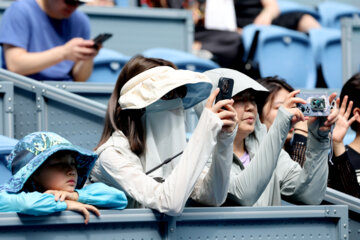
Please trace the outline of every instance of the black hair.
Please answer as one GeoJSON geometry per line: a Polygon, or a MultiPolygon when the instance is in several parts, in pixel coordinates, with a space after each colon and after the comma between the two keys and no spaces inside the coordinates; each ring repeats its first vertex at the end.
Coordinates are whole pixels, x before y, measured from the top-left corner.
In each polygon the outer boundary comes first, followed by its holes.
{"type": "MultiPolygon", "coordinates": [[[[346,82],[341,91],[340,98],[340,106],[346,94],[348,97],[348,102],[353,101],[353,109],[356,108],[360,108],[360,73],[358,73],[354,75],[346,82]]],[[[359,123],[355,120],[351,126],[352,129],[357,132],[357,131],[359,127],[359,123]]],[[[350,119],[353,115],[353,111],[352,110],[351,113],[349,117],[350,119]]]]}

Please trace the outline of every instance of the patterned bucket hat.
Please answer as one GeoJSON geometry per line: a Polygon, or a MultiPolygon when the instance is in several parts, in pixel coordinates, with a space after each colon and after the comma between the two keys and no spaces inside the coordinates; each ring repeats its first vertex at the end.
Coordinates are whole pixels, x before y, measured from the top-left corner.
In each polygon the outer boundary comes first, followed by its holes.
{"type": "Polygon", "coordinates": [[[8,192],[15,193],[19,192],[29,178],[50,156],[59,151],[67,150],[77,153],[76,161],[78,176],[78,180],[76,188],[78,189],[82,187],[87,179],[94,164],[97,158],[96,154],[90,151],[74,145],[67,140],[55,133],[49,132],[35,132],[26,136],[17,143],[9,156],[7,164],[7,168],[12,172],[12,176],[8,182],[0,187],[0,191],[4,190],[8,192]]]}

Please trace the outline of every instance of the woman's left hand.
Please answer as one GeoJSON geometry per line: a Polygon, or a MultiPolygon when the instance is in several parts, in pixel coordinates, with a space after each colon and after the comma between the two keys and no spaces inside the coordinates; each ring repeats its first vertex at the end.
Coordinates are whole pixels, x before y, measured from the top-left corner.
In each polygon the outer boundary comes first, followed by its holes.
{"type": "Polygon", "coordinates": [[[48,190],[45,192],[43,193],[51,194],[55,196],[55,201],[62,201],[67,200],[78,201],[79,196],[77,192],[76,191],[72,192],[63,191],[55,190],[48,190]]]}

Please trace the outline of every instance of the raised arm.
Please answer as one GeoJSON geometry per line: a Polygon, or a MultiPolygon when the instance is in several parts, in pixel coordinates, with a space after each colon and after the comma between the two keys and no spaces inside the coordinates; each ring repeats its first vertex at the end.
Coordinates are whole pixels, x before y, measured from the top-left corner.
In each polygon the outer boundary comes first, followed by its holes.
{"type": "Polygon", "coordinates": [[[101,153],[94,169],[91,175],[92,180],[105,182],[106,184],[125,191],[127,195],[131,197],[146,207],[151,208],[170,215],[177,215],[181,213],[187,200],[190,195],[199,176],[204,168],[206,163],[210,157],[216,143],[216,138],[222,127],[222,122],[216,115],[209,110],[205,109],[193,134],[178,163],[168,178],[162,183],[157,182],[151,177],[145,174],[140,159],[130,149],[129,144],[125,136],[117,132],[117,138],[115,146],[109,146],[101,153]]]}

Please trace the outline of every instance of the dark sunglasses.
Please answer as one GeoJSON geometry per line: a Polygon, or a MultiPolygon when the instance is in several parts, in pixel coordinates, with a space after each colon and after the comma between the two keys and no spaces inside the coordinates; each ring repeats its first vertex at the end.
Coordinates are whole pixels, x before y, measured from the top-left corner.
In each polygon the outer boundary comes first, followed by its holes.
{"type": "Polygon", "coordinates": [[[75,0],[65,0],[65,3],[68,5],[74,6],[78,6],[84,4],[84,2],[82,2],[75,0]]]}

